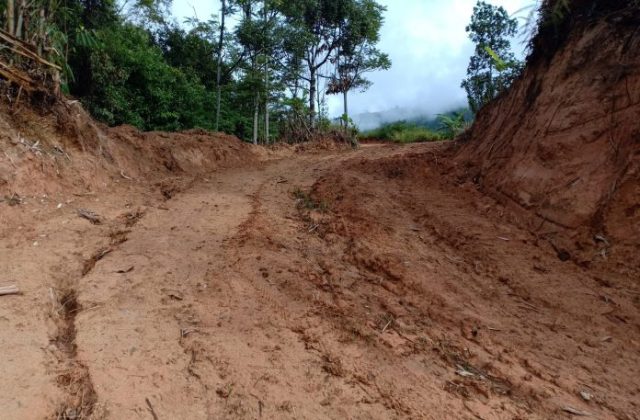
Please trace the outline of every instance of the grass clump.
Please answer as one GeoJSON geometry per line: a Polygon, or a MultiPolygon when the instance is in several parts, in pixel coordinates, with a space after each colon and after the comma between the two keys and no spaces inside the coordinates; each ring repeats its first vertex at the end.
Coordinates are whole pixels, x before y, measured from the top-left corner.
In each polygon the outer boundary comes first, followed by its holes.
{"type": "Polygon", "coordinates": [[[322,201],[318,201],[313,198],[310,193],[304,191],[300,188],[296,187],[292,193],[296,201],[296,206],[300,209],[315,210],[319,211],[324,212],[328,209],[328,204],[322,201]]]}

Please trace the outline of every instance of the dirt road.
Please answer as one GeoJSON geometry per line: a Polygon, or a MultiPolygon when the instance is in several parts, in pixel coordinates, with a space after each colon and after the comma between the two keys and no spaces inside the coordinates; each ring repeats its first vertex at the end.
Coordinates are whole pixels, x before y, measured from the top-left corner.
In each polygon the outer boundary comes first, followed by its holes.
{"type": "Polygon", "coordinates": [[[0,345],[3,349],[0,419],[76,418],[147,419],[286,418],[388,418],[467,419],[562,418],[584,413],[600,418],[637,419],[640,408],[640,300],[634,276],[595,267],[588,269],[560,260],[550,246],[525,229],[499,205],[467,184],[457,185],[440,169],[440,145],[393,146],[371,145],[357,151],[305,154],[211,174],[207,178],[173,180],[174,189],[164,194],[125,178],[106,194],[33,198],[16,207],[3,207],[0,256],[5,278],[20,285],[23,295],[0,297],[0,345]],[[89,209],[103,218],[96,226],[77,216],[77,208],[89,209]]]}

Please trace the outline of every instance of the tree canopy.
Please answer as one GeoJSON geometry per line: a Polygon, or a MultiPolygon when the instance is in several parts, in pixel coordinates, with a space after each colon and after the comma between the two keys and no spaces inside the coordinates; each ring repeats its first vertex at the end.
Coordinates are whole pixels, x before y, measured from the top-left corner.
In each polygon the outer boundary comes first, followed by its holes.
{"type": "Polygon", "coordinates": [[[461,85],[466,91],[470,108],[475,113],[483,106],[508,88],[521,71],[523,64],[517,61],[511,49],[511,39],[517,34],[518,24],[516,18],[511,18],[504,8],[495,6],[483,1],[478,1],[474,9],[470,24],[466,28],[469,37],[475,45],[474,55],[471,57],[467,71],[467,77],[461,85]]]}

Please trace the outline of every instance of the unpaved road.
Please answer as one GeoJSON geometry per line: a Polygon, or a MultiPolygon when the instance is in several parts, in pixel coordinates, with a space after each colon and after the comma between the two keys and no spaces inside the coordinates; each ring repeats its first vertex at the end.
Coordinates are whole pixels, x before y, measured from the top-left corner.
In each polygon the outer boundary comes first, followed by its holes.
{"type": "Polygon", "coordinates": [[[438,145],[402,147],[375,145],[356,151],[298,155],[249,167],[218,172],[205,179],[175,181],[179,187],[167,201],[158,192],[126,179],[99,195],[36,198],[16,207],[2,206],[1,280],[18,284],[23,295],[0,297],[0,345],[3,350],[0,387],[0,419],[96,418],[123,419],[316,418],[353,419],[390,418],[466,419],[563,418],[580,413],[602,418],[637,419],[640,408],[640,302],[637,282],[622,274],[560,262],[552,250],[506,214],[506,210],[468,185],[454,185],[438,171],[438,145]],[[88,208],[103,217],[103,223],[95,226],[75,214],[76,208],[88,208]]]}

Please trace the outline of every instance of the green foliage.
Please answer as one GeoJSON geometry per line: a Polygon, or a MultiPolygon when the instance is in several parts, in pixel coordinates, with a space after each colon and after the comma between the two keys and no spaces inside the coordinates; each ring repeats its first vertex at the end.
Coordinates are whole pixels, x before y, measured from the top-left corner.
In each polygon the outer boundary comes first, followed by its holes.
{"type": "Polygon", "coordinates": [[[91,51],[90,62],[93,90],[83,100],[89,109],[95,116],[111,125],[122,124],[131,124],[143,130],[159,129],[164,130],[176,130],[193,127],[209,127],[208,110],[212,105],[213,99],[192,71],[178,69],[167,64],[159,47],[153,44],[149,34],[140,27],[130,24],[126,24],[98,31],[99,47],[91,51]]]}
{"type": "Polygon", "coordinates": [[[442,135],[430,129],[417,125],[417,124],[404,121],[397,122],[386,124],[376,129],[365,132],[361,134],[360,138],[364,140],[375,140],[390,141],[400,143],[407,143],[422,142],[439,141],[445,139],[442,135]]]}
{"type": "Polygon", "coordinates": [[[464,112],[455,112],[452,114],[442,114],[438,115],[439,128],[439,132],[443,138],[448,139],[453,139],[459,135],[467,129],[470,123],[466,120],[464,112]]]}
{"type": "Polygon", "coordinates": [[[504,8],[495,6],[479,0],[475,7],[471,22],[466,29],[470,38],[476,45],[474,54],[471,58],[467,71],[467,78],[463,81],[461,86],[466,90],[470,108],[475,113],[486,104],[508,88],[521,71],[523,65],[516,60],[510,48],[510,38],[517,34],[517,20],[510,17],[504,8]]]}
{"type": "MultiPolygon", "coordinates": [[[[317,138],[316,122],[325,118],[323,104],[326,88],[319,83],[331,79],[331,71],[350,81],[341,88],[346,92],[352,89],[365,89],[371,83],[362,77],[364,73],[390,67],[388,56],[377,49],[384,8],[374,0],[227,0],[224,15],[239,22],[234,31],[226,31],[222,36],[217,19],[202,21],[190,18],[183,27],[174,21],[169,12],[170,0],[31,0],[24,3],[17,0],[10,4],[28,8],[28,18],[23,20],[21,37],[35,44],[45,57],[64,69],[60,76],[53,71],[48,75],[52,86],[61,85],[63,91],[81,100],[94,117],[110,125],[130,124],[144,130],[179,130],[197,127],[208,129],[216,127],[250,141],[257,131],[265,142],[280,135],[290,141],[317,138]],[[216,119],[219,90],[221,103],[219,126],[216,119]]],[[[345,118],[341,135],[355,137],[355,127],[345,118]]],[[[319,127],[331,133],[337,128],[319,123],[319,127]]],[[[7,26],[5,13],[0,13],[0,23],[7,26]]],[[[7,2],[0,2],[0,11],[6,12],[7,2]]]]}

